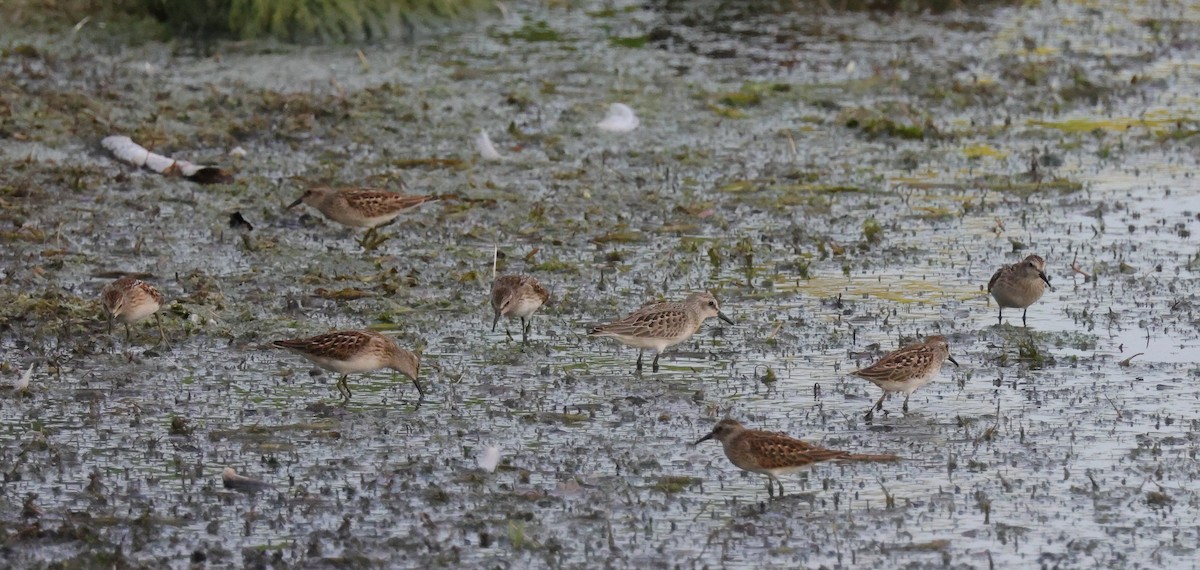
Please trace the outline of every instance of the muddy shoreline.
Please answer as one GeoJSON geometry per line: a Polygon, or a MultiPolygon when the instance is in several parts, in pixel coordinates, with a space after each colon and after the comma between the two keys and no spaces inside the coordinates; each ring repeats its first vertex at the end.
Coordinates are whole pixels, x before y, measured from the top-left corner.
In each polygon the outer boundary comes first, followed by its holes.
{"type": "Polygon", "coordinates": [[[156,42],[122,45],[97,25],[73,35],[38,29],[5,30],[0,47],[0,358],[0,558],[13,567],[624,567],[1177,565],[1196,557],[1197,325],[1200,187],[1195,180],[1200,13],[1190,6],[1060,2],[933,15],[795,12],[707,19],[703,3],[654,11],[633,3],[565,8],[521,3],[476,28],[390,45],[299,47],[249,42],[221,46],[219,58],[156,42]],[[834,447],[904,456],[896,465],[829,465],[783,480],[790,496],[768,502],[762,478],[740,473],[715,445],[687,446],[725,416],[834,447]],[[301,359],[260,347],[274,339],[360,326],[386,331],[425,356],[421,382],[432,390],[419,406],[408,380],[383,372],[351,379],[355,398],[340,408],[330,374],[314,374],[301,359]],[[660,374],[633,375],[636,351],[583,336],[588,325],[701,287],[714,291],[737,326],[710,323],[663,361],[660,374]],[[458,197],[404,215],[380,247],[364,253],[353,233],[313,214],[283,210],[309,184],[360,184],[400,189],[458,197]],[[907,415],[895,397],[870,425],[861,418],[879,392],[847,373],[912,338],[945,334],[960,364],[914,395],[907,415]],[[154,326],[136,327],[134,342],[106,334],[95,296],[114,271],[144,273],[164,291],[170,348],[154,347],[154,326]],[[530,271],[553,290],[554,303],[533,319],[533,345],[525,349],[491,329],[487,295],[496,245],[502,271],[530,271]],[[1028,328],[1011,312],[1000,325],[983,289],[994,269],[1031,253],[1044,255],[1055,290],[1030,309],[1028,328]],[[203,186],[117,163],[98,142],[119,133],[163,153],[231,169],[235,183],[203,186]],[[612,101],[631,105],[642,125],[624,136],[594,129],[612,101]],[[221,487],[225,465],[275,486],[253,496],[221,487]],[[485,128],[504,159],[481,161],[471,141],[485,128]],[[233,211],[255,224],[251,249],[225,224],[233,211]],[[496,473],[480,471],[475,458],[489,445],[502,450],[496,473]],[[36,363],[27,392],[8,388],[36,363]]]}

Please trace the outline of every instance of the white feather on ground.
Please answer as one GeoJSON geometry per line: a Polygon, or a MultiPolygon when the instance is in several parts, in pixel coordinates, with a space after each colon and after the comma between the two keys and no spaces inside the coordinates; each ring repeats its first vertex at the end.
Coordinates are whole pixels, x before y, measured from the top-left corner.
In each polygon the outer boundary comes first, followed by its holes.
{"type": "Polygon", "coordinates": [[[630,107],[621,103],[613,103],[610,107],[608,113],[604,119],[596,125],[599,129],[610,132],[629,132],[635,129],[639,126],[640,122],[630,107]]]}
{"type": "Polygon", "coordinates": [[[36,367],[36,363],[31,363],[27,369],[13,385],[13,389],[18,392],[24,392],[28,390],[34,370],[36,367]]]}
{"type": "Polygon", "coordinates": [[[482,158],[486,160],[499,160],[503,158],[495,148],[486,131],[481,130],[475,139],[475,145],[482,158]]]}
{"type": "Polygon", "coordinates": [[[490,473],[494,472],[500,461],[500,449],[496,446],[486,446],[477,457],[477,464],[480,469],[490,473]]]}

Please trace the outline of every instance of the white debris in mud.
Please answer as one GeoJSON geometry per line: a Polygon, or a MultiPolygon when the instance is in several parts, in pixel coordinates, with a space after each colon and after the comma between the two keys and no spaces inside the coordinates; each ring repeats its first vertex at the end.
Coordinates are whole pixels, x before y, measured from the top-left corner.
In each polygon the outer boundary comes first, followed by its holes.
{"type": "Polygon", "coordinates": [[[486,160],[501,160],[502,156],[495,148],[486,131],[480,130],[475,139],[475,145],[482,158],[486,160]]]}
{"type": "Polygon", "coordinates": [[[621,103],[613,103],[610,107],[607,115],[601,122],[596,125],[599,129],[610,132],[629,132],[635,129],[639,126],[640,122],[630,107],[621,103]]]}
{"type": "Polygon", "coordinates": [[[112,152],[117,159],[135,166],[148,168],[158,173],[170,176],[181,176],[203,184],[232,182],[232,176],[218,167],[198,165],[187,161],[174,159],[152,152],[136,143],[126,136],[115,135],[104,138],[101,142],[103,147],[112,152]]]}
{"type": "Polygon", "coordinates": [[[494,472],[500,461],[500,449],[496,446],[488,446],[480,452],[477,458],[477,464],[480,469],[490,473],[494,472]]]}

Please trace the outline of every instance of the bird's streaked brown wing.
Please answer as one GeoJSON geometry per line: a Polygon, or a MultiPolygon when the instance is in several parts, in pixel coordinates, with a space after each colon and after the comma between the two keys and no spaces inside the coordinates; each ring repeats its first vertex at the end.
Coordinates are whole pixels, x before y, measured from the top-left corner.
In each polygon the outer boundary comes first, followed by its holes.
{"type": "Polygon", "coordinates": [[[646,306],[617,321],[595,327],[589,334],[599,334],[603,333],[617,335],[646,337],[650,336],[661,337],[674,337],[682,334],[688,322],[688,315],[685,310],[672,304],[657,304],[646,306]]]}
{"type": "Polygon", "coordinates": [[[541,283],[531,276],[524,276],[525,278],[523,283],[527,285],[530,292],[544,303],[549,298],[550,292],[541,283]]]}
{"type": "Polygon", "coordinates": [[[913,370],[927,370],[933,355],[922,342],[906,346],[886,355],[877,362],[865,368],[853,372],[851,373],[874,382],[898,382],[910,379],[913,370]]]}
{"type": "Polygon", "coordinates": [[[987,291],[990,293],[997,282],[1002,276],[1010,267],[1006,265],[995,272],[989,281],[987,287],[987,291]]]}
{"type": "Polygon", "coordinates": [[[356,190],[343,190],[342,194],[348,205],[368,217],[375,217],[400,212],[414,207],[437,198],[429,196],[408,196],[391,192],[379,190],[358,189],[356,190]]]}
{"type": "Polygon", "coordinates": [[[758,461],[760,467],[764,469],[772,469],[803,466],[844,457],[850,455],[849,452],[826,449],[791,437],[784,434],[759,431],[751,431],[743,435],[744,443],[758,461]]]}
{"type": "Polygon", "coordinates": [[[372,334],[360,331],[337,331],[302,339],[279,340],[272,343],[276,347],[289,349],[319,357],[345,360],[360,352],[364,346],[370,343],[374,337],[372,334]]]}

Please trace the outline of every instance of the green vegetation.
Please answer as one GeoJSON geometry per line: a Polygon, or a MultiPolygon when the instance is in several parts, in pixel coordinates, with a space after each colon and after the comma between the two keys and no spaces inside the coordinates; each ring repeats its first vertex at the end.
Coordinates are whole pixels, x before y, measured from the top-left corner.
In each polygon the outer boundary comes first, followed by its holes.
{"type": "Polygon", "coordinates": [[[882,240],[883,232],[883,228],[876,219],[874,217],[866,219],[863,224],[863,235],[867,242],[871,244],[878,244],[882,240]]]}
{"type": "Polygon", "coordinates": [[[485,0],[116,0],[109,2],[98,0],[78,0],[63,2],[43,0],[18,0],[16,10],[26,21],[78,21],[80,17],[102,14],[133,23],[138,19],[158,21],[174,35],[205,40],[225,38],[250,39],[268,37],[294,42],[348,42],[376,40],[392,36],[419,23],[443,19],[463,18],[495,5],[485,0]]]}
{"type": "Polygon", "coordinates": [[[906,106],[889,106],[879,109],[860,107],[843,111],[838,120],[847,128],[859,130],[870,138],[890,137],[911,140],[924,140],[927,134],[936,134],[936,130],[932,128],[932,119],[922,113],[914,111],[906,106]]]}
{"type": "Polygon", "coordinates": [[[524,26],[510,35],[511,38],[518,39],[528,42],[555,42],[563,39],[560,33],[550,27],[548,23],[544,21],[538,21],[524,26]]]}

